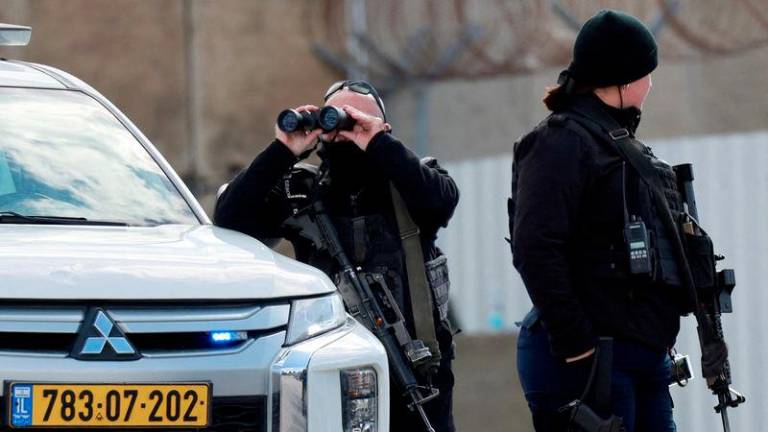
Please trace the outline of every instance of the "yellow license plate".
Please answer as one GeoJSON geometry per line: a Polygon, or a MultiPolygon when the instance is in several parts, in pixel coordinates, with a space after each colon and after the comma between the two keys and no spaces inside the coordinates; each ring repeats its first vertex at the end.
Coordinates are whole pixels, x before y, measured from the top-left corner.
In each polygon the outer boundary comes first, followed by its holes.
{"type": "Polygon", "coordinates": [[[209,425],[211,406],[211,383],[137,384],[81,384],[41,383],[12,383],[6,388],[7,392],[9,426],[16,428],[37,427],[87,427],[110,428],[141,427],[205,427],[209,425]]]}

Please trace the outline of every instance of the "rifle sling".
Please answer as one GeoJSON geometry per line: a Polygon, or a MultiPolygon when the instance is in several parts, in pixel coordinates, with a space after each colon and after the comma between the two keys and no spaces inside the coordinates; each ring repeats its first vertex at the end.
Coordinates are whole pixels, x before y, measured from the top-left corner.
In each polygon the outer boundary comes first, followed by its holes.
{"type": "Polygon", "coordinates": [[[433,300],[430,286],[427,280],[424,257],[419,229],[408,211],[405,203],[394,185],[390,182],[390,187],[393,205],[406,262],[406,266],[415,333],[415,339],[421,340],[429,349],[432,355],[432,363],[437,364],[441,357],[440,351],[436,336],[433,312],[433,300]]]}

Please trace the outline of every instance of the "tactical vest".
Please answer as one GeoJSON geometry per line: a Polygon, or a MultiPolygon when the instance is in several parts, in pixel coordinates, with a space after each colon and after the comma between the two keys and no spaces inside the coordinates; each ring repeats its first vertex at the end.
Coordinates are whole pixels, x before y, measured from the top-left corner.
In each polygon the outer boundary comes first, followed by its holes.
{"type": "MultiPolygon", "coordinates": [[[[617,163],[621,163],[623,173],[629,181],[620,187],[621,193],[626,194],[627,210],[630,215],[640,216],[650,231],[652,259],[654,270],[651,279],[654,282],[672,286],[681,286],[681,280],[672,240],[653,201],[652,192],[646,182],[642,181],[611,144],[602,137],[596,137],[579,123],[584,119],[564,113],[553,115],[550,119],[550,125],[560,125],[579,134],[588,142],[595,142],[605,147],[617,157],[617,163]]],[[[672,214],[676,215],[682,212],[681,196],[677,188],[677,179],[673,168],[665,162],[655,157],[650,148],[636,141],[643,154],[653,165],[655,172],[654,178],[645,179],[654,183],[656,187],[663,191],[668,206],[672,214]]],[[[621,236],[622,243],[611,245],[611,253],[606,255],[600,250],[594,250],[591,254],[610,258],[599,264],[603,276],[622,278],[630,277],[627,271],[628,256],[621,236]],[[609,269],[606,273],[606,262],[609,269]]]]}
{"type": "MultiPolygon", "coordinates": [[[[345,217],[335,215],[330,210],[330,215],[344,250],[353,265],[363,273],[372,273],[381,275],[406,319],[412,333],[412,316],[404,251],[396,223],[382,214],[355,214],[345,217]]],[[[432,290],[433,298],[435,324],[441,323],[450,333],[448,314],[450,282],[449,283],[447,261],[438,248],[436,256],[425,256],[427,280],[432,290]]],[[[298,260],[321,270],[329,276],[338,287],[340,280],[338,266],[325,251],[319,251],[299,239],[288,239],[293,243],[298,260]]],[[[321,173],[314,167],[301,165],[292,170],[284,179],[284,186],[287,192],[291,190],[306,190],[305,196],[311,195],[309,191],[314,185],[310,186],[321,173]]],[[[370,192],[367,188],[358,193],[345,196],[354,212],[362,195],[370,192]]],[[[387,188],[379,199],[383,202],[392,202],[387,188]]],[[[297,204],[298,208],[307,204],[297,204]]]]}
{"type": "MultiPolygon", "coordinates": [[[[649,190],[644,182],[639,182],[642,186],[642,193],[649,199],[642,208],[646,213],[644,220],[650,221],[653,226],[655,236],[652,238],[655,242],[654,248],[658,265],[658,280],[664,284],[678,286],[682,284],[672,241],[661,219],[658,209],[653,204],[649,190]]],[[[654,180],[657,182],[657,186],[664,194],[668,208],[673,215],[677,215],[683,212],[681,196],[678,190],[676,174],[671,166],[662,160],[655,157],[649,148],[645,147],[644,152],[655,168],[657,176],[654,180]]]]}
{"type": "MultiPolygon", "coordinates": [[[[381,214],[358,216],[350,218],[334,217],[333,221],[344,248],[353,264],[366,273],[381,274],[405,316],[411,315],[410,301],[406,293],[407,281],[405,277],[406,273],[401,242],[396,229],[389,227],[386,219],[381,214]]],[[[338,276],[334,276],[336,282],[338,283],[338,276]]]]}

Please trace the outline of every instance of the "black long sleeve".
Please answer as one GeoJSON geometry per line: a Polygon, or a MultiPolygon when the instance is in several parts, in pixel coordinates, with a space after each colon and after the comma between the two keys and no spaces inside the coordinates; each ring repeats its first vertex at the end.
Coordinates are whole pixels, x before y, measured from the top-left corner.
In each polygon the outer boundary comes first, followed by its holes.
{"type": "Polygon", "coordinates": [[[596,338],[592,325],[574,289],[572,268],[573,254],[577,252],[573,240],[583,195],[589,176],[590,165],[592,158],[588,147],[578,135],[564,128],[543,128],[535,139],[523,139],[516,150],[517,185],[515,195],[514,241],[513,246],[514,264],[522,277],[530,296],[550,334],[550,343],[554,355],[563,358],[577,356],[595,346],[596,338]]]}
{"type": "Polygon", "coordinates": [[[279,204],[270,201],[270,193],[277,187],[282,176],[288,172],[296,161],[296,156],[280,141],[275,140],[261,153],[254,160],[249,167],[236,176],[218,199],[214,215],[214,220],[217,225],[242,232],[257,238],[266,243],[280,237],[280,225],[284,219],[279,204]]]}
{"type": "Polygon", "coordinates": [[[371,163],[385,178],[393,183],[405,202],[415,222],[422,227],[431,227],[436,232],[439,227],[446,226],[458,203],[459,197],[459,191],[453,179],[433,160],[424,163],[411,151],[389,133],[382,132],[374,137],[368,147],[366,152],[371,163]]]}

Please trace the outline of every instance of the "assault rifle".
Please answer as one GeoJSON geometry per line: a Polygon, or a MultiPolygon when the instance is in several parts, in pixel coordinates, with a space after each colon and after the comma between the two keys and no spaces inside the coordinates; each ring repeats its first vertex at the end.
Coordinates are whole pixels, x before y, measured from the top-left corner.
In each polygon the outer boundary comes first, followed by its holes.
{"type": "MultiPolygon", "coordinates": [[[[696,308],[696,317],[699,325],[698,329],[703,358],[710,357],[703,354],[712,347],[724,342],[724,336],[721,318],[721,314],[733,312],[731,296],[736,283],[734,270],[726,269],[718,271],[712,268],[715,277],[710,287],[697,287],[697,293],[699,304],[696,308]],[[707,328],[712,327],[714,332],[707,328]]],[[[715,411],[721,415],[725,432],[730,432],[730,427],[727,408],[735,408],[746,401],[746,397],[730,387],[732,382],[730,365],[726,356],[721,373],[715,375],[706,373],[707,366],[703,364],[704,374],[709,388],[718,399],[718,405],[714,407],[715,411]]],[[[683,230],[686,234],[693,235],[702,234],[695,198],[693,183],[694,178],[692,164],[682,164],[674,167],[678,183],[678,188],[681,193],[686,219],[683,223],[683,230]]],[[[713,267],[715,262],[725,258],[714,254],[713,267]]]]}
{"type": "Polygon", "coordinates": [[[404,318],[381,275],[373,273],[364,273],[359,269],[354,268],[344,251],[335,228],[327,214],[322,200],[315,196],[310,205],[298,211],[284,222],[284,226],[294,231],[314,244],[315,249],[327,251],[341,269],[341,280],[338,287],[349,313],[372,332],[381,342],[387,353],[390,369],[390,373],[398,387],[409,401],[409,408],[418,412],[428,432],[435,432],[422,406],[440,394],[436,388],[419,386],[414,371],[430,363],[431,353],[422,341],[412,339],[407,330],[404,318]]]}

